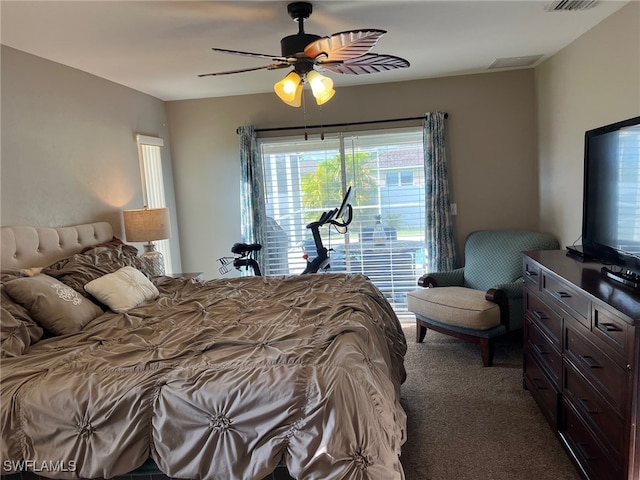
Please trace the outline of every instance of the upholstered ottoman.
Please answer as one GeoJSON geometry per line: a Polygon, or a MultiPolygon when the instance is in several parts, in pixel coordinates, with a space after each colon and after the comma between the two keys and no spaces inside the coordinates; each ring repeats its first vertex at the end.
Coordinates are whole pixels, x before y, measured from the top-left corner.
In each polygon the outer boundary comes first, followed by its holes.
{"type": "Polygon", "coordinates": [[[408,310],[415,314],[419,327],[416,331],[416,339],[418,343],[422,342],[428,328],[480,344],[483,365],[491,366],[493,358],[493,346],[491,339],[506,332],[506,328],[501,323],[501,310],[499,304],[489,300],[487,292],[458,286],[449,286],[418,289],[407,294],[408,310]]]}
{"type": "Polygon", "coordinates": [[[409,292],[407,296],[408,307],[410,311],[446,325],[477,330],[484,330],[500,325],[500,310],[497,304],[485,299],[486,292],[462,287],[452,286],[450,287],[426,288],[409,292]]]}

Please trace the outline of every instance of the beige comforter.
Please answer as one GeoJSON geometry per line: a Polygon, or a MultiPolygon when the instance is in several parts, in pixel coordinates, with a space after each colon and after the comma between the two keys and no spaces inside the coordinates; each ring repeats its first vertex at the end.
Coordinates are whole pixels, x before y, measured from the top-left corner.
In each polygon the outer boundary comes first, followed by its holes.
{"type": "Polygon", "coordinates": [[[1,360],[2,474],[7,474],[26,466],[52,478],[110,477],[127,473],[152,458],[163,472],[172,477],[212,479],[261,479],[284,460],[292,476],[301,479],[404,479],[399,457],[405,437],[405,414],[399,402],[400,385],[404,379],[403,357],[407,346],[399,322],[385,298],[362,276],[327,274],[292,277],[249,277],[203,282],[164,278],[158,282],[161,298],[123,314],[105,313],[76,334],[41,340],[22,356],[1,360]]]}

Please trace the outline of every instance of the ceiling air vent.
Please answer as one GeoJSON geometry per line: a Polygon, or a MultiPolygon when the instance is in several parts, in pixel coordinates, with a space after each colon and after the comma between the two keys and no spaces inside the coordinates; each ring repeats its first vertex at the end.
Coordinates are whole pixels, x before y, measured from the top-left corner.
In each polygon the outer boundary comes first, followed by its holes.
{"type": "Polygon", "coordinates": [[[544,56],[542,55],[531,55],[529,56],[522,56],[512,57],[498,58],[488,67],[489,69],[512,68],[522,68],[531,66],[544,56]]]}
{"type": "Polygon", "coordinates": [[[550,11],[572,11],[585,10],[590,8],[597,4],[599,0],[555,0],[544,9],[550,11]]]}

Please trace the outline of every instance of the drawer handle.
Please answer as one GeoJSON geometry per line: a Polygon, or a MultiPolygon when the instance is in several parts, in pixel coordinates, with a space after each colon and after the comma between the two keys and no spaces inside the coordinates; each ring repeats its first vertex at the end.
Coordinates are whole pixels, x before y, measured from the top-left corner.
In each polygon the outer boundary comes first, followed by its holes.
{"type": "Polygon", "coordinates": [[[594,358],[588,355],[580,355],[586,365],[591,369],[602,368],[598,363],[596,363],[594,358]]]}
{"type": "Polygon", "coordinates": [[[556,295],[560,298],[571,298],[572,296],[572,295],[568,293],[563,291],[558,291],[560,292],[556,292],[556,295]]]}
{"type": "Polygon", "coordinates": [[[540,321],[549,319],[544,312],[535,310],[537,311],[533,311],[532,313],[536,318],[537,320],[541,320],[540,321]]]}
{"type": "Polygon", "coordinates": [[[530,277],[534,277],[538,275],[538,273],[534,271],[530,271],[528,269],[525,273],[526,275],[530,277]]]}
{"type": "Polygon", "coordinates": [[[616,325],[611,323],[600,323],[599,322],[598,327],[600,330],[604,330],[606,332],[616,332],[621,331],[623,330],[616,325]]]}
{"type": "Polygon", "coordinates": [[[545,390],[546,388],[545,384],[540,385],[540,379],[536,378],[532,378],[532,381],[535,387],[539,390],[545,390]]]}
{"type": "Polygon", "coordinates": [[[598,460],[598,458],[590,455],[587,453],[586,448],[590,445],[585,443],[577,442],[577,447],[579,448],[580,452],[585,459],[590,462],[593,461],[598,460]]]}

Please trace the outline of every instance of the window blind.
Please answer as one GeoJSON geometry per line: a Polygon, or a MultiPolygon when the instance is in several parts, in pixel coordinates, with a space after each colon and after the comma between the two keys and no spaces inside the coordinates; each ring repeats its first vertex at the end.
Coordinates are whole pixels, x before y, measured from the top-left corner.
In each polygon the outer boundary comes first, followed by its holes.
{"type": "MultiPolygon", "coordinates": [[[[164,145],[163,139],[159,137],[154,137],[143,135],[137,135],[137,140],[141,173],[143,188],[143,200],[145,205],[150,208],[162,208],[166,207],[165,193],[161,153],[161,149],[164,145]]],[[[162,254],[164,259],[166,272],[173,272],[170,248],[170,239],[154,241],[157,250],[162,254]]]]}

